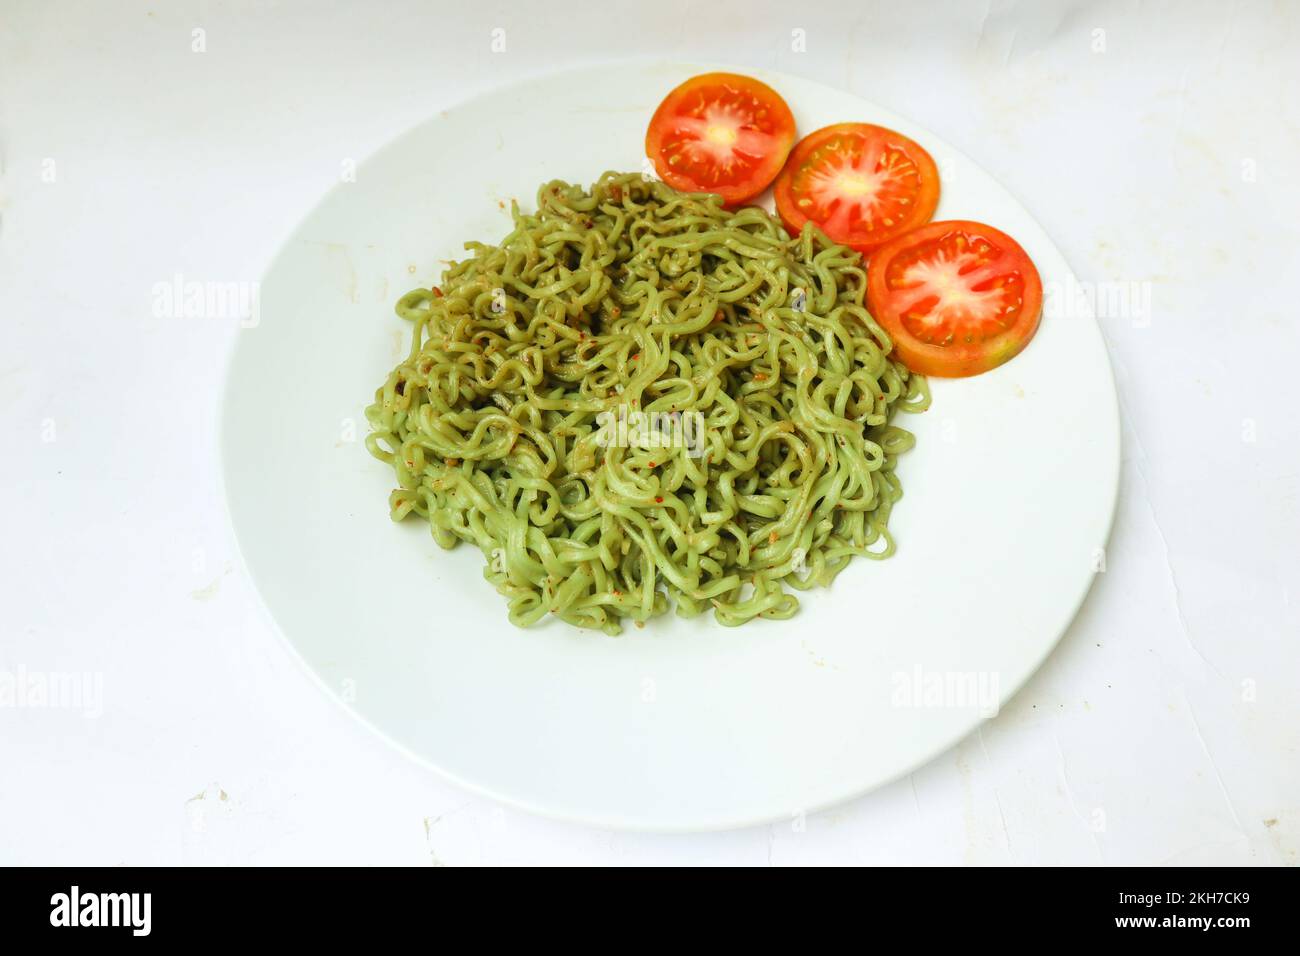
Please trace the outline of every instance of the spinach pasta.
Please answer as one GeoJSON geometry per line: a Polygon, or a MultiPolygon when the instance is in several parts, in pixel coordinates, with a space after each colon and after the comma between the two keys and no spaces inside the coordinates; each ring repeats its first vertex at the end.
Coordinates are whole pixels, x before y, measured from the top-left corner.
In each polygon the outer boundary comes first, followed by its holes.
{"type": "Polygon", "coordinates": [[[799,608],[793,591],[829,584],[855,555],[882,559],[895,551],[887,520],[902,491],[893,469],[913,436],[890,422],[896,410],[920,411],[930,402],[925,380],[891,357],[891,340],[863,306],[866,278],[860,254],[830,241],[811,224],[792,239],[776,219],[756,206],[727,211],[717,195],[680,192],[636,174],[606,173],[589,191],[558,181],[540,187],[535,215],[513,209],[514,229],[497,245],[466,243],[471,256],[448,267],[438,288],[413,290],[397,302],[397,313],[414,324],[409,354],[389,375],[368,410],[368,450],[396,471],[389,507],[394,521],[418,514],[443,548],[469,541],[486,557],[485,576],[506,599],[513,623],[531,625],[552,614],[572,624],[618,634],[625,618],[640,623],[669,609],[688,617],[710,609],[721,624],[738,625],[757,617],[788,618],[799,608]]]}

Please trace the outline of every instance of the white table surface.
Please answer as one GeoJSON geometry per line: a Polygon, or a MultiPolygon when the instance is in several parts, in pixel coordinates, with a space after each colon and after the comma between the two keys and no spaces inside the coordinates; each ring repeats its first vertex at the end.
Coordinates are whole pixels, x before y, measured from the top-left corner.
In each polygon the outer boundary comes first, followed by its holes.
{"type": "Polygon", "coordinates": [[[44,707],[12,693],[0,707],[0,863],[775,864],[862,863],[1293,864],[1300,859],[1300,453],[1297,288],[1300,271],[1300,6],[1268,3],[806,4],[735,2],[487,5],[258,2],[0,2],[0,682],[91,674],[84,706],[44,707]],[[219,495],[215,431],[226,357],[241,331],[233,320],[155,318],[151,290],[174,277],[255,282],[275,249],[350,160],[359,160],[430,113],[513,78],[627,55],[718,61],[787,71],[851,89],[931,128],[998,176],[1046,226],[1085,283],[1139,295],[1101,311],[1122,402],[1124,461],[1119,507],[1105,566],[1073,627],[1029,686],[976,734],[903,781],[809,819],[726,833],[671,836],[603,832],[531,817],[468,794],[394,752],[323,695],[270,630],[238,561],[219,495]]]}

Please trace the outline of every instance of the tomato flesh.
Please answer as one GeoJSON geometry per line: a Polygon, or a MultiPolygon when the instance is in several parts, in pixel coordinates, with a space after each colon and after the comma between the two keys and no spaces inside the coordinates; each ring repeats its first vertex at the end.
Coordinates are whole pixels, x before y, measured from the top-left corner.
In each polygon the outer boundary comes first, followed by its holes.
{"type": "Polygon", "coordinates": [[[809,220],[834,240],[865,253],[930,219],[939,199],[939,176],[932,158],[919,144],[894,131],[870,124],[846,123],[823,128],[804,138],[795,148],[775,187],[777,209],[788,230],[796,235],[809,220]]]}
{"type": "Polygon", "coordinates": [[[795,139],[795,121],[786,102],[773,90],[754,78],[728,73],[711,73],[692,78],[671,91],[653,115],[646,137],[646,151],[661,179],[680,191],[720,193],[729,207],[757,196],[774,180],[788,156],[795,139]]]}
{"type": "Polygon", "coordinates": [[[908,367],[924,374],[947,377],[974,375],[1000,365],[1022,351],[1037,330],[1041,314],[1042,291],[1040,275],[1023,249],[1010,236],[984,224],[967,221],[935,222],[902,236],[877,250],[871,258],[868,277],[868,303],[873,315],[893,339],[897,354],[908,367]]]}

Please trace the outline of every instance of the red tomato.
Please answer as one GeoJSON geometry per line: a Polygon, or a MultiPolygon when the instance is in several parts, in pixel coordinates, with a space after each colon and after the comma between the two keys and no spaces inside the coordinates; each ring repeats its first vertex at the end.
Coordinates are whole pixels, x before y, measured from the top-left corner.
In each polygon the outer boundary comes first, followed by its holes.
{"type": "Polygon", "coordinates": [[[757,196],[773,181],[788,156],[795,139],[795,121],[787,104],[773,89],[753,78],[729,73],[709,73],[692,78],[671,91],[657,109],[646,133],[646,151],[661,179],[681,191],[719,193],[730,207],[757,196]]]}
{"type": "Polygon", "coordinates": [[[867,294],[870,311],[894,341],[895,353],[913,371],[944,378],[970,376],[999,366],[1021,352],[1036,332],[1041,316],[1042,286],[1038,271],[1020,245],[1007,234],[984,224],[968,221],[942,221],[923,226],[877,249],[870,259],[867,294]]]}
{"type": "Polygon", "coordinates": [[[790,233],[797,235],[810,220],[835,241],[865,253],[928,221],[937,206],[940,188],[937,167],[927,151],[909,138],[883,127],[853,122],[829,126],[810,134],[798,143],[775,185],[776,208],[790,233]]]}

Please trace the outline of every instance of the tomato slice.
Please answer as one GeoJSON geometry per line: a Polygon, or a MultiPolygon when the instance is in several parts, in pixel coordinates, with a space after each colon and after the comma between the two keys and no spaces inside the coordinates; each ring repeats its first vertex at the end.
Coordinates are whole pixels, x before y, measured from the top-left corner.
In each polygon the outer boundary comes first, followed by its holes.
{"type": "Polygon", "coordinates": [[[869,311],[893,339],[896,354],[913,371],[941,377],[971,376],[1001,365],[1023,350],[1039,327],[1043,289],[1037,269],[1019,244],[1007,234],[982,223],[956,220],[931,223],[902,236],[875,251],[869,265],[867,291],[869,311]]]}
{"type": "Polygon", "coordinates": [[[796,236],[806,222],[811,221],[833,240],[866,253],[929,220],[938,204],[940,188],[937,167],[927,151],[909,138],[883,127],[856,122],[825,127],[806,136],[795,148],[774,187],[777,209],[788,230],[796,236]]]}
{"type": "Polygon", "coordinates": [[[652,117],[646,136],[646,152],[661,179],[677,189],[689,192],[720,193],[729,207],[757,196],[774,180],[788,156],[795,139],[795,122],[790,109],[778,93],[756,79],[731,73],[710,73],[691,78],[670,92],[652,117]]]}

